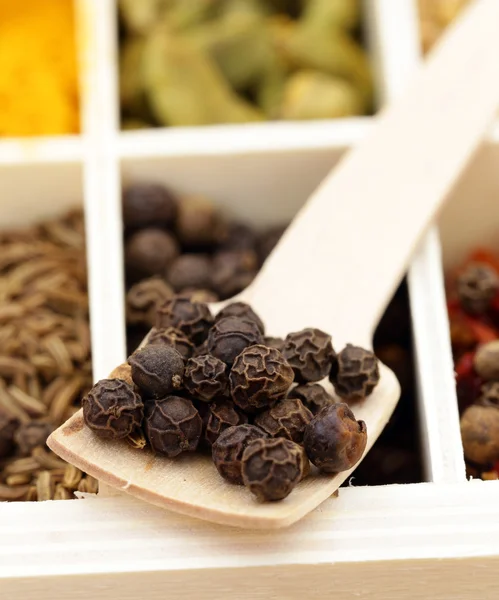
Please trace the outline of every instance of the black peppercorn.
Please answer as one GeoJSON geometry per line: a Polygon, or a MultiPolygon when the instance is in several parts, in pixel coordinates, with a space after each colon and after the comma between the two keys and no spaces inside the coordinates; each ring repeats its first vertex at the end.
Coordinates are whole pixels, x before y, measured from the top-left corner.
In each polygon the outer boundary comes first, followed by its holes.
{"type": "Polygon", "coordinates": [[[226,317],[216,322],[211,329],[208,335],[208,347],[209,353],[215,356],[230,366],[240,353],[249,346],[263,343],[263,337],[257,324],[253,321],[249,321],[236,317],[226,317]]]}
{"type": "Polygon", "coordinates": [[[226,372],[226,365],[220,359],[208,354],[193,358],[187,360],[184,376],[184,385],[187,390],[193,397],[206,402],[210,402],[215,398],[225,394],[228,387],[228,376],[226,372]]]}
{"type": "Polygon", "coordinates": [[[499,458],[499,409],[495,406],[470,405],[464,412],[461,417],[460,424],[464,455],[466,459],[478,465],[484,465],[495,463],[499,458]]]}
{"type": "Polygon", "coordinates": [[[457,282],[457,290],[462,307],[467,311],[473,314],[479,314],[485,312],[489,307],[493,299],[499,290],[499,277],[495,270],[487,265],[481,264],[472,264],[465,269],[459,276],[457,282]]]}
{"type": "Polygon", "coordinates": [[[230,427],[224,430],[213,444],[212,449],[212,455],[213,461],[220,475],[229,482],[234,484],[243,485],[241,466],[241,462],[244,451],[249,443],[257,439],[268,437],[258,426],[244,424],[230,427]]]}
{"type": "Polygon", "coordinates": [[[355,401],[362,400],[371,394],[378,383],[380,378],[378,361],[373,352],[347,343],[347,346],[337,355],[337,359],[330,374],[330,380],[333,385],[338,396],[346,401],[355,401]]]}
{"type": "Polygon", "coordinates": [[[222,299],[230,298],[246,288],[254,278],[257,272],[258,264],[256,254],[252,251],[247,250],[243,251],[222,251],[218,252],[213,256],[212,269],[212,287],[222,299]]]}
{"type": "Polygon", "coordinates": [[[83,416],[88,427],[101,437],[112,439],[119,439],[124,438],[131,434],[135,429],[140,427],[142,422],[144,406],[140,397],[127,382],[119,379],[103,379],[96,383],[87,395],[82,399],[83,416]]]}
{"type": "Polygon", "coordinates": [[[145,421],[145,431],[149,442],[153,450],[170,458],[174,458],[183,452],[191,452],[196,450],[202,433],[202,419],[190,399],[174,396],[169,396],[155,402],[149,412],[145,421]]]}
{"type": "Polygon", "coordinates": [[[307,466],[307,460],[302,447],[287,439],[281,438],[261,438],[250,442],[244,451],[242,459],[242,473],[244,485],[256,496],[259,501],[276,501],[281,500],[288,496],[306,472],[307,466]]]}
{"type": "Polygon", "coordinates": [[[283,351],[284,356],[293,369],[295,376],[295,380],[300,383],[314,382],[322,379],[329,374],[335,358],[335,353],[333,349],[330,336],[318,329],[312,328],[306,328],[301,331],[288,334],[285,340],[283,351]]]}
{"type": "Polygon", "coordinates": [[[298,443],[302,442],[306,425],[310,422],[313,417],[312,413],[303,404],[298,398],[288,398],[278,402],[272,407],[266,411],[256,416],[254,423],[267,433],[272,437],[282,437],[298,443]]]}
{"type": "Polygon", "coordinates": [[[128,362],[131,367],[132,379],[139,389],[149,395],[155,398],[160,398],[180,388],[182,383],[184,368],[184,361],[180,353],[171,346],[161,345],[149,345],[137,351],[129,357],[128,362]]]}
{"type": "Polygon", "coordinates": [[[41,446],[44,447],[47,439],[54,429],[53,425],[47,422],[39,421],[33,421],[25,424],[21,424],[15,433],[14,437],[19,453],[24,456],[28,456],[34,448],[41,446]]]}
{"type": "Polygon", "coordinates": [[[123,217],[125,225],[128,229],[137,229],[149,226],[166,226],[174,222],[177,210],[177,202],[173,195],[164,187],[160,185],[152,183],[137,183],[127,187],[124,192],[123,197],[123,217]]]}
{"type": "Polygon", "coordinates": [[[158,308],[156,319],[156,327],[161,328],[173,327],[181,331],[196,345],[200,345],[206,338],[213,321],[208,305],[202,303],[192,302],[188,298],[176,297],[168,301],[158,308]]]}
{"type": "Polygon", "coordinates": [[[473,365],[476,372],[480,377],[486,381],[495,380],[499,380],[499,340],[495,340],[479,346],[474,356],[473,365]]]}
{"type": "Polygon", "coordinates": [[[127,322],[130,324],[143,324],[151,327],[155,321],[157,308],[167,300],[173,297],[174,293],[172,288],[162,279],[158,277],[154,277],[145,279],[131,287],[126,296],[126,310],[127,322]]]}
{"type": "Polygon", "coordinates": [[[316,466],[323,471],[328,473],[339,472],[351,469],[362,457],[367,443],[367,429],[364,421],[358,421],[346,403],[338,403],[326,407],[305,427],[304,446],[309,459],[316,466]]]}
{"type": "Polygon", "coordinates": [[[252,228],[243,223],[233,222],[234,223],[229,223],[221,244],[221,249],[226,250],[255,250],[257,239],[255,232],[252,228]]]}
{"type": "Polygon", "coordinates": [[[155,275],[164,276],[169,265],[179,252],[178,244],[171,234],[160,229],[148,228],[139,231],[130,236],[125,245],[125,259],[126,271],[128,279],[133,282],[155,275]]]}
{"type": "Polygon", "coordinates": [[[194,350],[194,345],[183,332],[172,327],[169,327],[164,329],[153,328],[150,333],[147,340],[147,345],[164,345],[172,347],[180,353],[185,361],[191,357],[194,350]]]}
{"type": "Polygon", "coordinates": [[[261,345],[254,345],[245,349],[236,359],[229,375],[231,395],[235,403],[243,410],[250,413],[269,407],[273,403],[284,398],[293,380],[293,371],[282,355],[278,350],[261,345]]]}
{"type": "Polygon", "coordinates": [[[255,322],[263,335],[265,332],[264,324],[260,318],[247,303],[238,301],[229,304],[222,309],[215,317],[215,322],[217,322],[223,318],[231,316],[236,317],[255,322]]]}
{"type": "Polygon", "coordinates": [[[204,434],[204,438],[209,446],[213,445],[223,431],[232,426],[246,424],[248,420],[246,415],[237,410],[232,402],[226,399],[218,399],[211,403],[205,418],[206,425],[204,434]]]}
{"type": "Polygon", "coordinates": [[[314,382],[313,384],[300,385],[291,390],[289,394],[289,398],[299,398],[308,409],[315,415],[326,406],[336,403],[333,396],[327,392],[323,386],[314,382]]]}
{"type": "Polygon", "coordinates": [[[176,226],[176,232],[182,244],[191,247],[197,247],[211,245],[219,238],[222,233],[222,224],[219,212],[211,201],[202,196],[185,196],[179,204],[176,226]]]}
{"type": "Polygon", "coordinates": [[[195,357],[201,356],[209,354],[208,345],[208,343],[206,339],[202,344],[196,347],[195,348],[192,356],[195,357]]]}
{"type": "Polygon", "coordinates": [[[167,278],[169,282],[177,292],[187,288],[208,288],[211,284],[211,261],[207,254],[186,253],[179,256],[173,260],[167,272],[167,278]]]}
{"type": "Polygon", "coordinates": [[[0,459],[10,455],[14,448],[14,436],[16,431],[19,426],[19,421],[2,410],[0,410],[0,459]]]}
{"type": "Polygon", "coordinates": [[[264,339],[264,345],[274,348],[278,350],[282,353],[284,346],[285,342],[283,338],[270,336],[265,336],[264,339]]]}

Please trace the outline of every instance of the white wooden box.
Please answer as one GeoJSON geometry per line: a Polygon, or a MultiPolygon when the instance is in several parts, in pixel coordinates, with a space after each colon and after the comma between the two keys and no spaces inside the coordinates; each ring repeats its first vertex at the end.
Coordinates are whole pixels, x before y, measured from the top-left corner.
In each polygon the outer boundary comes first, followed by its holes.
{"type": "MultiPolygon", "coordinates": [[[[495,571],[499,565],[499,482],[466,481],[462,453],[444,294],[439,236],[436,230],[429,233],[408,272],[418,377],[420,425],[427,483],[399,486],[344,488],[300,523],[280,532],[250,532],[212,525],[166,512],[124,495],[92,498],[80,501],[0,504],[0,599],[51,600],[65,597],[116,600],[170,598],[272,598],[285,600],[322,598],[379,600],[424,598],[453,599],[497,598],[495,571]]],[[[81,136],[29,141],[0,141],[0,227],[24,223],[60,212],[67,206],[83,200],[87,218],[93,352],[96,380],[106,374],[125,357],[125,343],[120,182],[152,177],[182,190],[206,192],[238,216],[264,225],[290,218],[332,165],[370,129],[371,119],[363,118],[321,123],[286,123],[119,133],[117,119],[115,0],[77,0],[82,53],[84,131],[81,136]]],[[[495,167],[499,159],[499,136],[493,133],[462,180],[443,215],[441,227],[445,260],[449,265],[478,240],[497,246],[499,181],[495,167]]],[[[419,60],[417,23],[414,0],[368,0],[369,32],[381,100],[390,100],[403,86],[419,60]]]]}

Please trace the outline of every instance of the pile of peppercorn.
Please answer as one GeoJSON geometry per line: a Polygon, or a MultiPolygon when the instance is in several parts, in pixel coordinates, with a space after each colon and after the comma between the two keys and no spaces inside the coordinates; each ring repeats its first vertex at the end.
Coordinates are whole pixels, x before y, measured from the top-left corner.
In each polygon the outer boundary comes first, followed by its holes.
{"type": "Polygon", "coordinates": [[[212,302],[232,297],[247,287],[280,237],[284,227],[275,227],[259,234],[246,224],[225,218],[210,199],[201,195],[178,195],[160,184],[139,182],[127,187],[123,195],[123,217],[125,228],[125,267],[127,290],[127,316],[129,352],[135,349],[155,322],[156,305],[180,293],[199,301],[212,302]]]}
{"type": "Polygon", "coordinates": [[[497,479],[499,472],[499,259],[485,249],[473,252],[465,263],[450,280],[448,294],[448,309],[455,366],[457,392],[461,417],[461,434],[468,475],[485,479],[497,479]]]}
{"type": "Polygon", "coordinates": [[[167,300],[157,309],[155,325],[144,347],[135,352],[106,379],[98,382],[83,400],[83,413],[86,424],[100,437],[111,439],[128,439],[137,449],[149,445],[153,452],[172,459],[186,452],[209,450],[220,475],[230,483],[243,484],[260,500],[282,500],[309,471],[309,461],[322,472],[335,473],[350,469],[359,461],[366,447],[367,435],[365,422],[356,420],[347,403],[363,400],[372,393],[379,380],[378,361],[372,352],[349,344],[338,354],[333,349],[331,336],[317,329],[309,328],[289,334],[285,339],[265,336],[264,325],[249,305],[239,301],[229,304],[213,317],[207,304],[194,301],[184,296],[176,296],[167,300]],[[342,402],[338,402],[318,382],[328,377],[342,402]]]}

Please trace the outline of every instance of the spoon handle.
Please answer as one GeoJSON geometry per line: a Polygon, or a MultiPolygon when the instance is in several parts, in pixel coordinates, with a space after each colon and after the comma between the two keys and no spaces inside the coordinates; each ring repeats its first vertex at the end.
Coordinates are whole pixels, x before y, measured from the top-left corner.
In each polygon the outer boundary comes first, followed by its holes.
{"type": "Polygon", "coordinates": [[[499,0],[479,0],[468,8],[463,16],[445,36],[404,94],[378,116],[372,132],[327,177],[300,212],[270,257],[250,290],[251,302],[264,313],[268,322],[286,331],[286,315],[293,311],[295,323],[299,313],[303,326],[316,326],[332,332],[342,341],[368,342],[380,316],[402,277],[419,240],[480,143],[499,106],[499,0]]]}

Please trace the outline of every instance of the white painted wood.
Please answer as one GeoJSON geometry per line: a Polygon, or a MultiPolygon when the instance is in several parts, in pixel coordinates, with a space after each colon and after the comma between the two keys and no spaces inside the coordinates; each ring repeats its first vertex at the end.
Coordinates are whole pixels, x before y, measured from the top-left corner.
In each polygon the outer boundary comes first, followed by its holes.
{"type": "MultiPolygon", "coordinates": [[[[410,298],[418,392],[418,414],[426,479],[436,482],[461,481],[465,479],[465,469],[459,425],[459,420],[451,349],[438,232],[433,228],[425,237],[408,271],[408,284],[410,298]]],[[[417,0],[378,0],[376,16],[379,21],[378,29],[382,29],[378,51],[381,57],[384,100],[388,102],[403,91],[421,61],[420,40],[418,27],[417,0]]]]}

